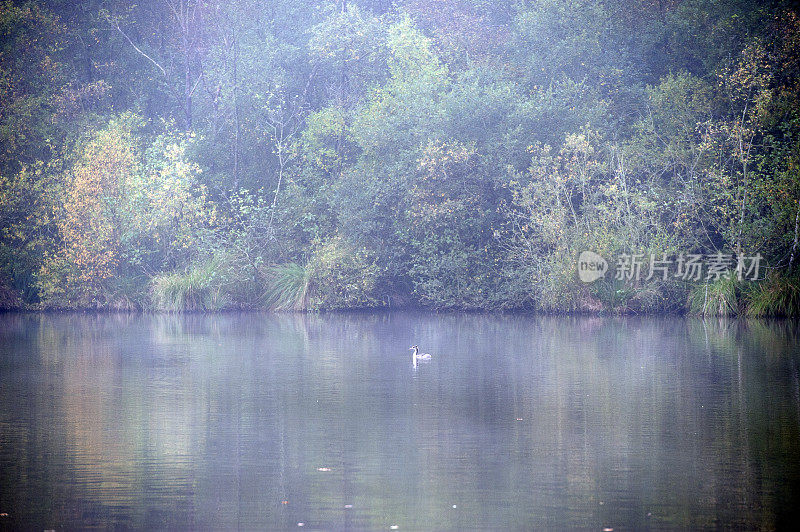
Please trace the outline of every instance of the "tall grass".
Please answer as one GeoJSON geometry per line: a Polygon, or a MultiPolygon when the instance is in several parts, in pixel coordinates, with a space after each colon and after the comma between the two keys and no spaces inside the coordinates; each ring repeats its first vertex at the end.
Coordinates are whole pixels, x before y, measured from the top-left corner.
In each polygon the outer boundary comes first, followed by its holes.
{"type": "Polygon", "coordinates": [[[152,289],[153,303],[157,309],[172,312],[201,311],[218,310],[225,307],[225,299],[223,290],[218,281],[216,261],[211,261],[204,264],[192,266],[184,272],[176,272],[158,275],[153,280],[152,289]]]}
{"type": "Polygon", "coordinates": [[[721,278],[715,281],[696,286],[690,293],[690,309],[692,313],[704,316],[733,316],[741,313],[741,283],[732,276],[728,278],[721,278]]]}
{"type": "Polygon", "coordinates": [[[800,277],[796,276],[792,277],[774,274],[748,291],[747,296],[747,315],[755,317],[772,316],[795,317],[800,316],[800,277]]]}
{"type": "Polygon", "coordinates": [[[309,269],[295,263],[289,263],[271,267],[267,290],[264,297],[266,305],[272,310],[304,310],[308,308],[309,304],[310,273],[309,269]]]}

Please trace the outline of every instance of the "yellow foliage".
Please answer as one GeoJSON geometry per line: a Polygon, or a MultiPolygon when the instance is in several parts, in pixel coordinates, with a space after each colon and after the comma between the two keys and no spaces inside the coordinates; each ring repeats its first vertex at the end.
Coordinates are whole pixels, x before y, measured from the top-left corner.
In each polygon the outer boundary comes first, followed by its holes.
{"type": "Polygon", "coordinates": [[[98,134],[85,148],[68,181],[63,204],[63,216],[57,221],[64,244],[63,258],[75,266],[78,282],[84,286],[87,294],[97,296],[103,286],[103,282],[115,274],[119,256],[118,198],[120,190],[128,177],[138,172],[138,165],[129,134],[118,128],[110,128],[98,134]]]}
{"type": "Polygon", "coordinates": [[[39,273],[40,283],[44,297],[57,306],[61,298],[73,306],[101,306],[108,303],[110,282],[119,276],[157,271],[165,266],[165,261],[185,253],[196,244],[197,228],[213,222],[213,210],[208,208],[204,189],[195,183],[199,168],[185,159],[185,145],[171,138],[158,137],[145,157],[136,144],[132,132],[136,118],[126,114],[95,135],[81,150],[77,161],[64,178],[63,189],[57,211],[56,223],[62,244],[56,253],[47,258],[39,273]]]}

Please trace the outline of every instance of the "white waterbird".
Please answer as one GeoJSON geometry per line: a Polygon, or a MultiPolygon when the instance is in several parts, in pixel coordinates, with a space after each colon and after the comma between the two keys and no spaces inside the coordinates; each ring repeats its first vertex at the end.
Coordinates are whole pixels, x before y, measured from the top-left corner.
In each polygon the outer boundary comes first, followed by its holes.
{"type": "Polygon", "coordinates": [[[414,345],[408,349],[413,350],[412,359],[412,363],[416,368],[418,361],[426,361],[431,359],[431,353],[426,353],[420,354],[418,346],[414,345]]]}

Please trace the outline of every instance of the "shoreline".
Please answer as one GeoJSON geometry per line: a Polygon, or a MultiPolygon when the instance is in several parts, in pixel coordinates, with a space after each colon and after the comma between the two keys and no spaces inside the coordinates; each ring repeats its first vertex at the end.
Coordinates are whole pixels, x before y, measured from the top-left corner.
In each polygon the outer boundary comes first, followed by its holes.
{"type": "Polygon", "coordinates": [[[538,317],[624,318],[639,317],[686,318],[744,320],[771,320],[800,321],[800,318],[780,315],[750,316],[744,314],[722,315],[706,315],[685,311],[641,312],[625,311],[621,312],[603,311],[551,311],[516,309],[434,309],[422,307],[395,307],[391,308],[360,308],[338,309],[297,310],[243,309],[195,310],[172,311],[149,309],[75,308],[54,308],[32,309],[28,308],[0,309],[0,315],[65,315],[70,314],[95,315],[184,315],[189,316],[210,315],[256,314],[293,316],[312,315],[376,315],[401,313],[416,314],[451,315],[519,316],[538,317]]]}

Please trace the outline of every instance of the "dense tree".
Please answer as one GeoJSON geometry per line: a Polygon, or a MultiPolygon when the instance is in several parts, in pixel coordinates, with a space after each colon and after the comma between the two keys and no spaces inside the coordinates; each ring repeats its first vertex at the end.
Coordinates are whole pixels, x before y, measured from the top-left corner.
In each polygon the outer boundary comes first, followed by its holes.
{"type": "Polygon", "coordinates": [[[790,296],[800,288],[800,114],[800,18],[792,3],[743,0],[543,0],[495,2],[480,0],[329,1],[155,0],[147,2],[2,0],[0,10],[0,302],[4,306],[200,309],[229,307],[344,308],[409,304],[440,308],[530,308],[553,311],[721,310],[725,312],[798,312],[790,296]],[[760,282],[740,282],[736,271],[724,278],[659,276],[644,263],[641,278],[610,275],[592,285],[578,281],[574,259],[582,250],[594,250],[610,260],[619,255],[665,256],[729,254],[765,257],[760,282]]]}

